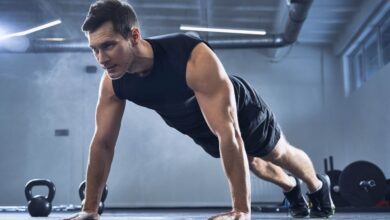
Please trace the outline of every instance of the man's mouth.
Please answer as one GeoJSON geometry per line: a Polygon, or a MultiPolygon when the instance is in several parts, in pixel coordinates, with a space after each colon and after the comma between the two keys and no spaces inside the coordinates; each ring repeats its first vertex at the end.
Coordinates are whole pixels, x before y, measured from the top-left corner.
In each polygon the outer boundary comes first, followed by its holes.
{"type": "Polygon", "coordinates": [[[114,65],[110,66],[104,68],[108,71],[112,71],[117,65],[114,65]]]}

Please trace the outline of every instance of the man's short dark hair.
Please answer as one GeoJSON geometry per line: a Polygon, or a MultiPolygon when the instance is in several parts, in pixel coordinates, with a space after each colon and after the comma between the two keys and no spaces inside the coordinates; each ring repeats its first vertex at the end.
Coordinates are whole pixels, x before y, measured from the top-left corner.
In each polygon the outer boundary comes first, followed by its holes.
{"type": "Polygon", "coordinates": [[[102,24],[108,21],[111,21],[113,25],[114,31],[122,35],[126,39],[132,27],[139,27],[137,16],[133,8],[130,4],[123,0],[98,0],[90,6],[88,14],[82,26],[82,30],[85,32],[93,32],[97,30],[102,24]]]}

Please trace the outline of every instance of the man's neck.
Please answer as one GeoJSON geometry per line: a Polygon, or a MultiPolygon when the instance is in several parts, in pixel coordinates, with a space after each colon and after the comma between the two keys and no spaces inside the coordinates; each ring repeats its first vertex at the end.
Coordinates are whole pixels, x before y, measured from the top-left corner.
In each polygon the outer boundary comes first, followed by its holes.
{"type": "Polygon", "coordinates": [[[140,76],[144,76],[148,75],[151,71],[152,70],[154,57],[153,50],[149,42],[146,41],[142,39],[139,43],[138,48],[135,52],[134,57],[134,59],[131,66],[129,67],[128,72],[136,74],[140,76]]]}

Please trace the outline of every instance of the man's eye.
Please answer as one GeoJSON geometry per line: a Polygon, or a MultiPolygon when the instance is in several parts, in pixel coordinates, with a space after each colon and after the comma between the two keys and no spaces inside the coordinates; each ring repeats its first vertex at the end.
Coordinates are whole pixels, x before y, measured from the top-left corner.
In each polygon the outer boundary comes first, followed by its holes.
{"type": "Polygon", "coordinates": [[[103,49],[109,49],[113,47],[113,44],[105,44],[107,45],[103,45],[103,49]]]}

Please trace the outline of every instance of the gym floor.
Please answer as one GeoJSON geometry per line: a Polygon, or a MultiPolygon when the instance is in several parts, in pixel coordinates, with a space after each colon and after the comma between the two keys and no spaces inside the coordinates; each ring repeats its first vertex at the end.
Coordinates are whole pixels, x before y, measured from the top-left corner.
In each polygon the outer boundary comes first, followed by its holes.
{"type": "MultiPolygon", "coordinates": [[[[135,209],[127,210],[123,210],[106,210],[103,214],[101,218],[103,220],[166,220],[203,220],[217,213],[224,212],[228,209],[135,209]]],[[[27,212],[0,212],[0,220],[23,220],[32,219],[36,220],[57,219],[61,219],[64,217],[70,216],[73,212],[53,212],[47,217],[41,217],[31,218],[27,212]]],[[[390,212],[380,212],[342,213],[338,212],[331,219],[362,219],[369,220],[367,219],[379,220],[390,219],[390,212]]],[[[252,220],[262,219],[293,219],[284,212],[275,213],[267,213],[256,211],[252,212],[252,220]]]]}

